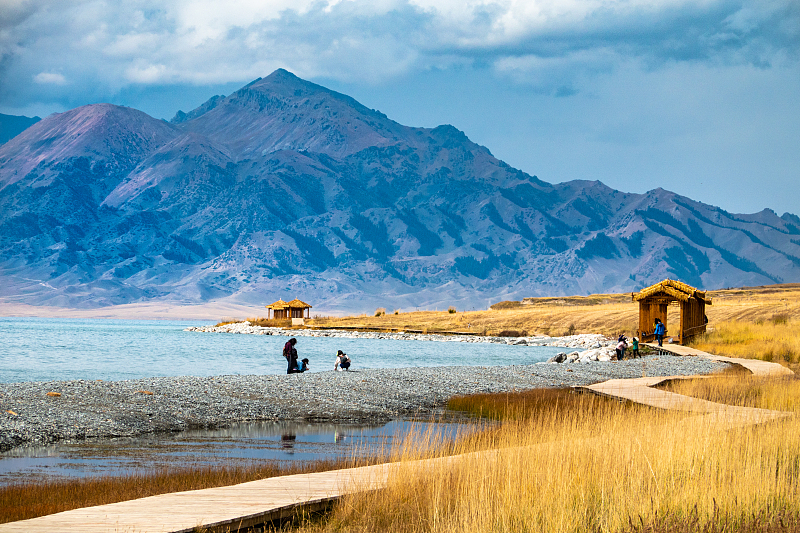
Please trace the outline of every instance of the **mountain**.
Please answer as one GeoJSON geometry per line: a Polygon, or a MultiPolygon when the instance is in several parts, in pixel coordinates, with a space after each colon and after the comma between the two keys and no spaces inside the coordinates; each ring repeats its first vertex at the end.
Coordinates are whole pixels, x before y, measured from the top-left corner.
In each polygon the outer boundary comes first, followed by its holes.
{"type": "Polygon", "coordinates": [[[144,301],[199,302],[222,300],[257,305],[297,296],[324,310],[362,311],[373,306],[482,308],[499,300],[535,296],[635,290],[669,276],[706,289],[800,281],[800,217],[763,212],[741,216],[659,189],[643,194],[623,193],[594,180],[549,184],[504,163],[449,124],[431,129],[403,126],[345,96],[280,70],[227,96],[216,96],[190,113],[179,112],[169,124],[135,110],[99,103],[45,118],[0,148],[0,298],[37,305],[92,307],[144,301]]]}
{"type": "Polygon", "coordinates": [[[41,120],[38,116],[31,118],[23,116],[19,116],[0,114],[0,145],[1,145],[19,134],[32,125],[41,120]]]}

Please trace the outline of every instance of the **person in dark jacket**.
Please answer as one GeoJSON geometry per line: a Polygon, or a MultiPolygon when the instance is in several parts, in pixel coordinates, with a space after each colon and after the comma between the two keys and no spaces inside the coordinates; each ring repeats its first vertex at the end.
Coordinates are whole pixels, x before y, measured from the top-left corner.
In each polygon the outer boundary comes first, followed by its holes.
{"type": "Polygon", "coordinates": [[[663,346],[663,339],[666,332],[666,329],[664,325],[660,320],[656,317],[655,322],[654,334],[657,340],[659,346],[663,346]]]}
{"type": "Polygon", "coordinates": [[[297,372],[297,366],[298,355],[295,346],[297,342],[297,338],[290,338],[284,346],[283,351],[283,355],[286,359],[288,364],[287,374],[289,374],[297,372]]]}

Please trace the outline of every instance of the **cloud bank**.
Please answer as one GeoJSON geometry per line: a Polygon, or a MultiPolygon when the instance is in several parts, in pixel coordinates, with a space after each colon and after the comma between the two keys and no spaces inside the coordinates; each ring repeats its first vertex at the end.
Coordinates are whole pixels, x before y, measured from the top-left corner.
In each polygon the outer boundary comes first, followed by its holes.
{"type": "Polygon", "coordinates": [[[428,69],[481,68],[495,76],[556,96],[567,96],[584,89],[592,77],[633,61],[644,69],[657,69],[670,62],[700,62],[716,65],[754,65],[765,69],[777,62],[796,61],[800,47],[800,4],[794,0],[736,1],[630,0],[457,1],[449,0],[271,0],[137,0],[118,2],[107,0],[0,0],[0,105],[21,107],[32,101],[70,103],[77,93],[87,101],[104,100],[131,86],[207,85],[246,82],[284,66],[302,77],[377,84],[428,69]]]}

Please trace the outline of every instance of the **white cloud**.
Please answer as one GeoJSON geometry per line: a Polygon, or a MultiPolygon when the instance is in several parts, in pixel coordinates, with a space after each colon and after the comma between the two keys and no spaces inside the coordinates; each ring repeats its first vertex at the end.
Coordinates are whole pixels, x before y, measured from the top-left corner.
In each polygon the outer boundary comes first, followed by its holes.
{"type": "Polygon", "coordinates": [[[66,85],[66,78],[62,74],[49,72],[42,72],[35,75],[33,78],[36,83],[46,85],[66,85]]]}
{"type": "Polygon", "coordinates": [[[167,66],[160,64],[158,65],[147,65],[130,67],[125,70],[125,78],[131,82],[144,84],[165,83],[169,83],[172,76],[169,75],[167,66]]]}

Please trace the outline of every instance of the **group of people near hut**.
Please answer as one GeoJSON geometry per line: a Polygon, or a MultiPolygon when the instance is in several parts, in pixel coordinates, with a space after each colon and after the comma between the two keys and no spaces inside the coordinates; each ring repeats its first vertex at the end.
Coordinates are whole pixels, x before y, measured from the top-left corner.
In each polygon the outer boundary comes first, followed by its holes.
{"type": "MultiPolygon", "coordinates": [[[[654,321],[654,329],[653,334],[659,346],[663,346],[663,340],[666,333],[666,328],[664,324],[660,319],[656,318],[654,321]]],[[[616,352],[617,360],[620,361],[624,359],[626,350],[629,345],[628,338],[623,334],[621,334],[618,339],[618,343],[616,347],[616,352]]],[[[636,358],[640,356],[639,349],[639,340],[637,337],[633,337],[631,342],[632,352],[632,358],[636,358]]]]}
{"type": "MultiPolygon", "coordinates": [[[[623,334],[621,334],[618,339],[618,343],[616,347],[616,356],[618,361],[622,361],[625,357],[625,353],[629,345],[627,337],[623,334]]],[[[630,344],[632,348],[632,358],[640,357],[639,346],[639,340],[637,337],[633,337],[630,344]]]]}
{"type": "MultiPolygon", "coordinates": [[[[286,360],[288,365],[287,370],[287,374],[302,373],[309,370],[309,358],[303,358],[298,364],[298,354],[295,346],[297,343],[297,338],[290,338],[285,344],[283,350],[283,355],[286,360]]],[[[351,363],[350,358],[342,350],[338,350],[334,366],[334,371],[344,371],[349,370],[351,363]]]]}

